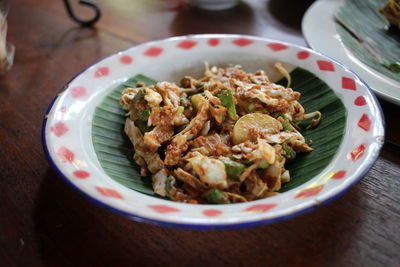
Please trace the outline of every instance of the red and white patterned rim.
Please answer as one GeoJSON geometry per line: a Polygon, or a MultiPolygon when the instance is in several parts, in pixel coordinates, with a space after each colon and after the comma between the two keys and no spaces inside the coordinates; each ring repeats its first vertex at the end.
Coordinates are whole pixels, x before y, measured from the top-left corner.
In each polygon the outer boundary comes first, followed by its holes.
{"type": "Polygon", "coordinates": [[[69,183],[95,202],[135,219],[162,224],[200,228],[237,227],[280,220],[303,212],[336,197],[361,178],[375,161],[381,148],[384,134],[382,115],[378,103],[365,84],[353,73],[335,61],[306,48],[282,42],[250,36],[236,35],[193,35],[167,39],[143,44],[115,54],[98,62],[82,72],[68,83],[65,90],[54,100],[44,121],[43,132],[43,143],[50,162],[69,183]],[[347,111],[346,130],[345,137],[334,159],[323,171],[308,182],[292,190],[271,198],[245,203],[226,205],[193,205],[173,202],[148,196],[124,187],[105,174],[98,161],[92,145],[91,132],[91,125],[94,109],[115,86],[133,76],[140,73],[158,80],[176,81],[185,74],[199,76],[202,72],[202,65],[204,61],[214,64],[240,64],[247,70],[265,69],[268,74],[275,62],[281,62],[290,69],[299,66],[312,72],[329,85],[343,102],[347,111]]]}

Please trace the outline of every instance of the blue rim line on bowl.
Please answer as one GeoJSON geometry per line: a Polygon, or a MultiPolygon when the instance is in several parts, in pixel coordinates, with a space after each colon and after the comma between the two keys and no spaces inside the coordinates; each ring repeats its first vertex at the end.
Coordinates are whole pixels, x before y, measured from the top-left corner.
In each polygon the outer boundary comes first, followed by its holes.
{"type": "MultiPolygon", "coordinates": [[[[282,215],[274,218],[270,218],[240,223],[213,224],[191,223],[186,223],[168,222],[144,217],[118,209],[93,197],[72,183],[62,172],[56,165],[49,153],[46,141],[46,133],[45,133],[48,115],[59,96],[59,93],[51,102],[45,114],[42,125],[41,136],[42,145],[47,159],[52,167],[56,170],[57,175],[60,177],[76,191],[88,198],[92,203],[118,214],[126,216],[136,221],[149,223],[162,226],[173,226],[181,228],[202,230],[209,229],[235,229],[249,227],[264,224],[268,224],[286,220],[309,212],[321,205],[329,203],[342,195],[346,192],[366,174],[376,161],[384,142],[378,144],[368,164],[358,176],[346,187],[334,195],[327,198],[321,201],[317,201],[309,204],[305,208],[286,215],[282,215]]],[[[371,94],[374,104],[378,108],[379,116],[382,118],[383,132],[384,137],[384,119],[381,107],[375,95],[368,85],[361,78],[348,68],[337,61],[314,50],[294,44],[270,39],[246,35],[216,34],[190,35],[174,37],[145,43],[145,45],[150,45],[161,41],[182,40],[197,36],[205,38],[221,38],[225,37],[236,38],[241,38],[245,37],[253,39],[280,43],[299,48],[326,58],[335,63],[358,78],[371,94]]],[[[116,54],[122,53],[132,48],[127,48],[95,62],[81,71],[68,81],[64,87],[60,90],[60,93],[68,88],[69,84],[78,76],[92,66],[105,60],[116,54]]]]}

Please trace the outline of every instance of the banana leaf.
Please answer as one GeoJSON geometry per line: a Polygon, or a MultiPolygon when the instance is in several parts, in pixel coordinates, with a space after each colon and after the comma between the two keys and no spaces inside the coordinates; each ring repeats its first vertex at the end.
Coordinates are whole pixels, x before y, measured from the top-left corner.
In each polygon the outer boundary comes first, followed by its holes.
{"type": "Polygon", "coordinates": [[[358,59],[365,64],[382,74],[396,81],[400,81],[400,29],[396,29],[395,26],[390,27],[390,23],[386,19],[379,11],[388,1],[386,0],[350,0],[338,8],[336,15],[336,19],[339,23],[336,25],[337,31],[346,48],[358,59]]]}
{"type": "MultiPolygon", "coordinates": [[[[330,163],[341,143],[345,130],[346,110],[342,102],[328,85],[310,72],[301,68],[297,68],[290,73],[292,80],[292,89],[301,93],[300,102],[304,108],[306,113],[312,112],[318,110],[322,113],[321,121],[317,127],[307,130],[300,131],[308,143],[311,139],[313,143],[311,146],[314,150],[308,153],[298,153],[295,159],[288,161],[284,167],[290,171],[291,181],[283,185],[280,192],[284,192],[294,188],[306,182],[319,173],[330,163]]],[[[287,84],[286,79],[276,82],[284,86],[287,84]]]]}
{"type": "MultiPolygon", "coordinates": [[[[301,68],[297,68],[291,72],[293,89],[302,93],[301,102],[307,113],[318,109],[323,114],[320,125],[314,129],[308,130],[302,132],[308,142],[312,138],[314,151],[307,153],[299,153],[296,158],[286,164],[286,168],[290,171],[292,179],[282,187],[281,192],[294,188],[308,181],[324,169],[330,163],[338,148],[343,137],[345,127],[346,111],[341,101],[329,86],[313,74],[301,68]]],[[[120,85],[111,92],[95,110],[92,127],[92,133],[93,145],[100,163],[105,172],[113,179],[127,187],[146,194],[155,196],[152,190],[151,177],[143,177],[139,175],[140,168],[132,159],[134,152],[133,146],[124,132],[125,112],[118,103],[121,92],[128,87],[134,87],[139,80],[147,85],[154,84],[155,81],[142,75],[137,75],[120,85]]],[[[277,83],[285,85],[287,80],[283,79],[277,83]]]]}
{"type": "Polygon", "coordinates": [[[147,85],[155,84],[155,81],[142,75],[137,75],[118,86],[112,92],[107,95],[100,105],[96,107],[92,124],[92,135],[93,145],[99,161],[105,173],[118,182],[127,187],[140,192],[150,195],[155,195],[152,189],[151,177],[140,177],[140,168],[133,160],[134,151],[133,146],[129,139],[124,132],[124,126],[126,117],[125,112],[119,104],[121,92],[126,88],[132,88],[136,87],[137,82],[143,82],[147,85]]]}

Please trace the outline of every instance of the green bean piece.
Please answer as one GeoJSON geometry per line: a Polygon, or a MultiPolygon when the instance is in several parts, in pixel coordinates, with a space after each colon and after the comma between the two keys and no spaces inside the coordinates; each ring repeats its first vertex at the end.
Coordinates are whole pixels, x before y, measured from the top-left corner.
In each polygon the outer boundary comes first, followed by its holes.
{"type": "Polygon", "coordinates": [[[265,169],[269,167],[270,166],[266,160],[264,159],[263,158],[258,166],[259,169],[265,169]]]}
{"type": "Polygon", "coordinates": [[[177,113],[179,114],[183,113],[184,109],[184,107],[182,106],[178,106],[177,109],[177,113]]]}
{"type": "Polygon", "coordinates": [[[284,121],[282,122],[283,130],[286,131],[291,131],[291,132],[295,130],[295,129],[290,122],[290,120],[288,116],[283,113],[279,112],[277,112],[273,114],[273,117],[277,119],[277,118],[282,117],[284,121]]]}
{"type": "Polygon", "coordinates": [[[147,132],[149,132],[153,129],[155,128],[153,126],[149,126],[147,125],[147,121],[140,120],[136,120],[135,122],[135,126],[137,126],[141,132],[143,134],[147,132]]]}
{"type": "Polygon", "coordinates": [[[203,196],[210,204],[225,204],[230,203],[228,198],[218,189],[216,188],[212,188],[204,193],[203,196]]]}
{"type": "Polygon", "coordinates": [[[290,131],[290,132],[294,131],[294,127],[291,124],[289,120],[289,118],[288,120],[285,116],[284,118],[284,122],[282,124],[284,132],[285,131],[290,131]]]}
{"type": "Polygon", "coordinates": [[[272,114],[270,115],[276,119],[279,117],[285,118],[285,117],[284,113],[280,112],[275,112],[272,114]]]}
{"type": "Polygon", "coordinates": [[[147,121],[151,113],[151,109],[149,108],[144,108],[146,109],[142,109],[139,113],[139,120],[147,121]]]}
{"type": "MultiPolygon", "coordinates": [[[[269,167],[270,166],[265,159],[261,159],[260,163],[257,168],[260,169],[265,169],[269,167]]],[[[252,165],[253,163],[254,165],[255,160],[247,160],[243,163],[246,164],[248,166],[252,165]]]]}
{"type": "Polygon", "coordinates": [[[241,163],[228,159],[224,159],[223,161],[227,175],[231,178],[238,179],[240,174],[242,173],[245,167],[245,165],[241,163]]]}
{"type": "Polygon", "coordinates": [[[217,96],[220,100],[222,105],[226,107],[231,118],[231,119],[235,120],[239,119],[239,116],[237,115],[233,94],[232,96],[232,91],[227,89],[220,92],[217,96]]]}
{"type": "Polygon", "coordinates": [[[142,88],[135,96],[131,102],[130,105],[130,111],[131,109],[130,116],[131,120],[136,120],[138,119],[143,120],[147,120],[151,112],[151,110],[146,110],[147,101],[145,99],[145,92],[142,88]]]}
{"type": "Polygon", "coordinates": [[[135,120],[147,121],[151,113],[151,109],[148,107],[146,107],[142,109],[137,109],[135,108],[131,110],[130,115],[131,120],[137,121],[135,120]]]}
{"type": "Polygon", "coordinates": [[[289,160],[294,159],[296,156],[296,151],[291,147],[287,144],[286,143],[282,143],[282,148],[284,152],[285,157],[289,160]]]}
{"type": "Polygon", "coordinates": [[[131,105],[136,106],[134,105],[138,102],[145,104],[147,103],[147,102],[144,97],[145,97],[145,92],[142,88],[135,96],[132,100],[131,103],[131,105]]]}
{"type": "Polygon", "coordinates": [[[385,65],[384,64],[382,65],[391,71],[395,73],[400,73],[400,62],[398,62],[394,63],[385,65]]]}

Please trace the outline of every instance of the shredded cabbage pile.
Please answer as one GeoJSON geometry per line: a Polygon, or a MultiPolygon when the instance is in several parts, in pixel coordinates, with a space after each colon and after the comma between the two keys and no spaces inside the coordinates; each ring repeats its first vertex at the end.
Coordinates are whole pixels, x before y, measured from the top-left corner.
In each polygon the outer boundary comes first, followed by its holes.
{"type": "MultiPolygon", "coordinates": [[[[272,83],[263,70],[248,74],[239,66],[223,68],[214,67],[209,68],[207,64],[204,77],[197,79],[186,75],[178,85],[165,81],[149,86],[138,84],[136,88],[127,88],[122,92],[120,103],[127,112],[125,130],[135,149],[134,161],[141,167],[141,175],[146,176],[151,172],[154,192],[175,201],[190,203],[207,203],[218,204],[244,202],[276,195],[282,184],[290,181],[290,173],[284,166],[287,160],[293,160],[297,153],[312,151],[310,139],[308,144],[299,130],[299,121],[309,120],[309,127],[317,126],[322,114],[317,110],[307,115],[299,102],[300,94],[287,87],[272,83]]],[[[287,78],[290,87],[290,75],[281,64],[276,64],[277,69],[287,78]]]]}

